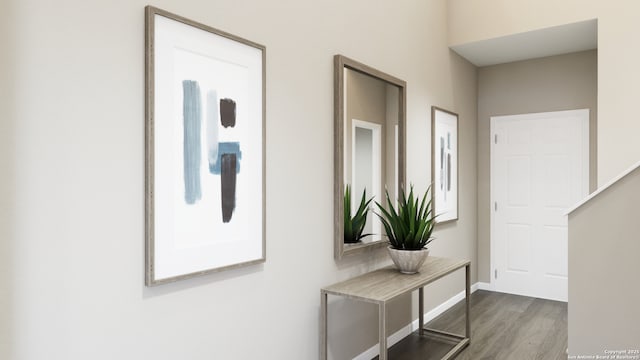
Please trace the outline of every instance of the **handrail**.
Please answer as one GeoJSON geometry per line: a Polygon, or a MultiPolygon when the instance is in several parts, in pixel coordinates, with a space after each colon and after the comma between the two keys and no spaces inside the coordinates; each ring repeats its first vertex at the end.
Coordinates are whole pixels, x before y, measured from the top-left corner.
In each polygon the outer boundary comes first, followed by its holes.
{"type": "Polygon", "coordinates": [[[591,200],[618,182],[632,173],[636,170],[640,168],[640,161],[639,161],[626,170],[616,177],[597,189],[592,193],[583,199],[568,210],[564,215],[568,215],[590,201],[591,200]]]}

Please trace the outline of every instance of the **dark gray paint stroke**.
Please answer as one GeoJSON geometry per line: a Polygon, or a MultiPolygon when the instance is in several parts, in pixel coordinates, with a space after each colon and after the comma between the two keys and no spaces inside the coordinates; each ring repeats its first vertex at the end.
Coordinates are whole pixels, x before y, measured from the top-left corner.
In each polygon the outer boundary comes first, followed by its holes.
{"type": "Polygon", "coordinates": [[[229,98],[224,98],[220,100],[220,117],[222,126],[226,128],[229,127],[235,127],[236,123],[236,104],[234,100],[229,98]]]}
{"type": "Polygon", "coordinates": [[[236,186],[236,163],[237,161],[236,154],[222,154],[221,159],[221,201],[223,221],[224,223],[228,223],[231,219],[235,208],[236,186]]]}

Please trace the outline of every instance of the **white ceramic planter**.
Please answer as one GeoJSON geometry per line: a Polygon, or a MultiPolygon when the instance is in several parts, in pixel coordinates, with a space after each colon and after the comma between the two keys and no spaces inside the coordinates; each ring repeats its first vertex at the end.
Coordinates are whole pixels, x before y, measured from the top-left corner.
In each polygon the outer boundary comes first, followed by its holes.
{"type": "Polygon", "coordinates": [[[425,248],[421,250],[398,250],[393,248],[389,245],[388,251],[392,260],[400,272],[406,274],[413,274],[417,273],[420,268],[423,264],[429,254],[429,249],[425,248]]]}

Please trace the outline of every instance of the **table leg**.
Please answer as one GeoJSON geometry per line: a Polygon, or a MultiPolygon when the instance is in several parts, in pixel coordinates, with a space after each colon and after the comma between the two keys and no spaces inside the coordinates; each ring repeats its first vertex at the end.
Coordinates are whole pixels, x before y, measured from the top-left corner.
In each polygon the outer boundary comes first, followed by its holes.
{"type": "Polygon", "coordinates": [[[419,335],[423,335],[424,329],[424,287],[419,288],[419,335]]]}
{"type": "Polygon", "coordinates": [[[471,281],[470,276],[470,264],[468,264],[465,269],[466,277],[466,291],[465,295],[466,303],[466,337],[470,339],[471,334],[470,311],[470,294],[471,296],[470,285],[471,281]]]}
{"type": "Polygon", "coordinates": [[[387,349],[386,326],[386,304],[382,301],[379,305],[379,341],[380,349],[379,360],[387,360],[387,349]]]}
{"type": "Polygon", "coordinates": [[[327,351],[328,343],[327,345],[328,331],[328,322],[327,299],[328,295],[325,291],[321,291],[321,328],[320,357],[321,360],[327,360],[327,355],[328,349],[327,351]]]}

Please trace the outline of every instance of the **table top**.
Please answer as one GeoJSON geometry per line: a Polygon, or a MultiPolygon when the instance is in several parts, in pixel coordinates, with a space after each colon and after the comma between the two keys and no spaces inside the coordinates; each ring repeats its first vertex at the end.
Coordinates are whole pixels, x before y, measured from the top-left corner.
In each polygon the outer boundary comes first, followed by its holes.
{"type": "Polygon", "coordinates": [[[421,268],[418,273],[409,275],[400,273],[394,266],[385,267],[321,289],[322,292],[375,303],[386,302],[408,292],[415,290],[428,284],[458,269],[470,264],[470,260],[459,260],[439,257],[429,256],[421,268]]]}

